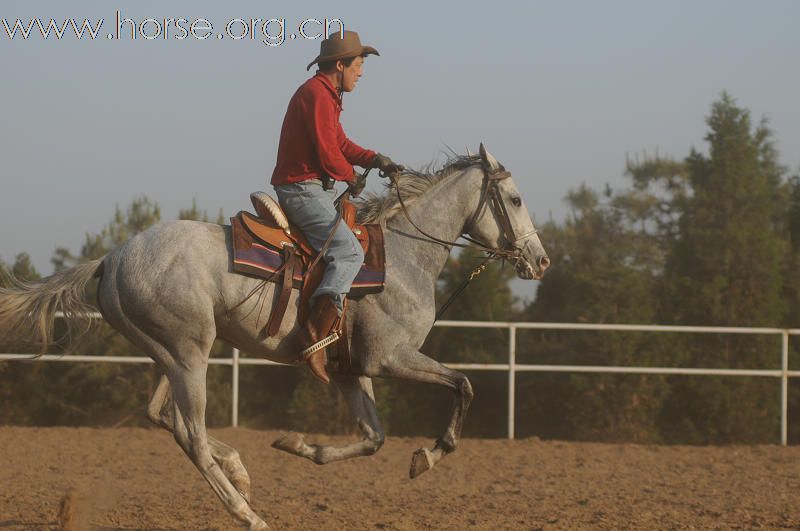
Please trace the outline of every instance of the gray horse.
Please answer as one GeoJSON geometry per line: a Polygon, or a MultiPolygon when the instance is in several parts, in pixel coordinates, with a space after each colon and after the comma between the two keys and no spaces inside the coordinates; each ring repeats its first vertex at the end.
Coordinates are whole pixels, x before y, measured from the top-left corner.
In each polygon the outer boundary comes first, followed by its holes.
{"type": "MultiPolygon", "coordinates": [[[[191,221],[163,222],[137,235],[102,258],[56,274],[42,281],[0,290],[0,340],[22,334],[46,349],[52,335],[55,312],[63,311],[68,327],[80,327],[87,321],[80,315],[91,310],[83,290],[93,277],[99,277],[98,302],[103,318],[155,361],[163,376],[148,407],[148,418],[169,431],[231,513],[251,530],[269,528],[249,506],[250,480],[237,451],[208,435],[205,427],[206,377],[210,348],[217,337],[252,355],[286,363],[298,363],[292,339],[299,329],[295,320],[299,292],[294,291],[279,334],[264,340],[259,335],[267,317],[261,309],[270,308],[275,285],[232,273],[231,227],[191,221]]],[[[520,278],[538,279],[550,264],[512,177],[481,145],[480,155],[458,156],[433,175],[411,172],[395,177],[386,195],[367,198],[359,205],[360,222],[381,223],[385,231],[386,282],[384,291],[349,303],[348,335],[358,375],[333,373],[333,379],[348,402],[363,434],[362,440],[341,446],[308,444],[300,434],[292,434],[275,441],[272,446],[320,464],[376,453],[383,444],[384,434],[378,418],[371,381],[372,377],[393,377],[442,385],[453,391],[455,398],[450,421],[432,449],[422,448],[412,455],[411,478],[433,467],[443,456],[455,450],[473,393],[466,375],[447,368],[419,351],[435,320],[435,284],[452,248],[449,243],[465,234],[513,262],[520,278]]]]}

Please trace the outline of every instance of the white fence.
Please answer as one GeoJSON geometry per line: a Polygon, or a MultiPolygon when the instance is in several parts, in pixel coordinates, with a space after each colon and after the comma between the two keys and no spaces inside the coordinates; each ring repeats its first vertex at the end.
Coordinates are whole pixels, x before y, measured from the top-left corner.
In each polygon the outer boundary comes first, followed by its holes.
{"type": "MultiPolygon", "coordinates": [[[[516,374],[520,372],[549,372],[681,375],[744,376],[780,378],[781,428],[780,443],[786,446],[788,435],[788,378],[800,377],[800,370],[789,371],[789,335],[800,335],[800,329],[642,325],[627,325],[560,323],[453,321],[438,321],[435,326],[440,327],[484,328],[504,328],[508,330],[508,362],[495,364],[461,363],[444,363],[449,367],[460,370],[503,371],[508,373],[508,408],[507,435],[509,439],[514,439],[516,374]],[[781,337],[780,369],[738,369],[616,366],[585,366],[516,364],[516,338],[518,329],[560,330],[575,331],[580,330],[673,333],[773,335],[781,337]]],[[[217,365],[228,365],[232,367],[232,426],[238,426],[239,370],[242,365],[282,365],[268,360],[251,358],[242,358],[238,349],[233,349],[232,358],[210,358],[209,363],[217,365]]],[[[115,356],[46,355],[38,359],[44,361],[133,363],[154,363],[150,358],[142,356],[125,357],[115,356]]],[[[30,359],[30,354],[0,354],[0,360],[30,359]]]]}

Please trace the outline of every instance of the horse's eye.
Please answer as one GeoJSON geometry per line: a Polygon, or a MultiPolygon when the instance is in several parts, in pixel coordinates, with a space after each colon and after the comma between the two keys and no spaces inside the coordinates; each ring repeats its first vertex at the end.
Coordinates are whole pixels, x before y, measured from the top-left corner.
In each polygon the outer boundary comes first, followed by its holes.
{"type": "Polygon", "coordinates": [[[520,207],[522,203],[521,198],[519,197],[513,197],[511,200],[512,204],[516,207],[520,207]]]}

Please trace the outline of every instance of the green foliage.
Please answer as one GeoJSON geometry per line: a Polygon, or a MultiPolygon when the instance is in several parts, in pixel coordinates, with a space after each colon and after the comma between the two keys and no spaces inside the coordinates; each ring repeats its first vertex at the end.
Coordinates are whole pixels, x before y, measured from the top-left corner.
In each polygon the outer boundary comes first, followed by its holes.
{"type": "Polygon", "coordinates": [[[32,281],[39,280],[41,276],[31,262],[30,257],[27,253],[21,253],[16,256],[14,263],[10,267],[0,260],[0,287],[11,287],[11,277],[15,278],[22,281],[32,281]]]}
{"type": "MultiPolygon", "coordinates": [[[[707,117],[709,156],[693,149],[684,162],[658,156],[627,162],[627,172],[633,188],[617,195],[607,190],[605,204],[596,192],[583,187],[568,194],[572,214],[563,225],[544,227],[545,243],[555,266],[542,282],[536,300],[525,312],[531,320],[743,326],[780,326],[798,307],[798,284],[787,263],[800,264],[796,250],[800,239],[800,189],[796,180],[783,185],[785,169],[779,164],[766,121],[754,127],[747,112],[724,92],[707,117]]],[[[777,435],[778,397],[775,381],[767,379],[570,375],[523,379],[522,387],[539,397],[521,406],[517,417],[533,416],[540,423],[522,428],[536,434],[579,439],[709,443],[774,441],[777,435]]],[[[548,363],[775,368],[779,346],[775,340],[746,336],[611,334],[546,332],[530,335],[528,360],[548,363]]]]}
{"type": "MultiPolygon", "coordinates": [[[[509,321],[513,314],[516,301],[508,284],[515,275],[514,268],[499,262],[488,262],[483,269],[479,269],[485,260],[484,255],[467,250],[448,260],[439,279],[436,301],[439,309],[474,273],[478,273],[451,305],[440,319],[462,321],[476,320],[489,321],[509,321]]],[[[494,363],[507,361],[507,334],[505,330],[493,328],[484,329],[466,328],[435,328],[421,350],[435,358],[455,362],[494,363]]]]}
{"type": "MultiPolygon", "coordinates": [[[[525,310],[524,318],[536,321],[609,323],[653,322],[657,307],[653,303],[658,290],[659,259],[664,254],[658,238],[650,234],[640,222],[651,211],[648,200],[637,191],[616,195],[609,192],[605,205],[595,192],[583,186],[569,194],[567,200],[573,211],[562,227],[551,224],[543,228],[546,249],[555,265],[542,281],[535,301],[525,310]]],[[[663,378],[574,374],[546,379],[520,379],[520,393],[539,398],[521,406],[520,417],[533,416],[538,420],[538,425],[524,424],[522,433],[589,440],[653,442],[658,440],[654,419],[666,391],[663,378]]],[[[571,333],[549,331],[536,333],[519,333],[518,358],[521,362],[580,365],[652,365],[662,352],[659,344],[653,336],[595,332],[571,333]]]]}
{"type": "MultiPolygon", "coordinates": [[[[708,119],[709,157],[693,150],[685,161],[692,195],[681,210],[678,237],[672,242],[665,272],[665,305],[662,320],[685,324],[729,326],[776,326],[782,324],[787,308],[783,275],[787,242],[780,232],[784,204],[780,182],[783,172],[771,141],[771,133],[765,122],[753,128],[748,111],[737,106],[731,97],[724,93],[714,105],[708,119]]],[[[774,440],[777,434],[778,404],[774,382],[763,379],[699,379],[674,378],[662,418],[669,439],[696,442],[764,442],[774,440]]],[[[777,360],[775,340],[753,337],[703,336],[682,347],[681,363],[702,366],[773,368],[777,360]]]]}
{"type": "MultiPolygon", "coordinates": [[[[211,222],[207,211],[198,209],[196,199],[193,198],[192,203],[192,207],[189,209],[180,209],[178,219],[185,220],[190,220],[207,222],[211,222]]],[[[225,222],[222,208],[220,209],[216,218],[212,223],[220,224],[224,224],[225,222]]]]}
{"type": "Polygon", "coordinates": [[[693,196],[681,213],[680,234],[671,249],[667,274],[668,281],[674,288],[670,310],[678,322],[726,326],[744,325],[763,326],[778,324],[785,309],[781,299],[784,242],[776,231],[775,220],[779,218],[774,198],[780,195],[779,185],[773,173],[777,165],[770,142],[770,133],[764,124],[752,131],[748,112],[735,106],[729,96],[723,94],[722,99],[714,104],[708,123],[711,130],[706,138],[710,145],[710,158],[693,150],[686,160],[693,196]]]}

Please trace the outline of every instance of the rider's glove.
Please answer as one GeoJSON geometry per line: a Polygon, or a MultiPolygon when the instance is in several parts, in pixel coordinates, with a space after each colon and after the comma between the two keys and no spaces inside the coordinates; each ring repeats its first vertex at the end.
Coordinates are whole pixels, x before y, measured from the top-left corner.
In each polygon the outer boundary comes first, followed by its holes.
{"type": "Polygon", "coordinates": [[[367,179],[365,174],[361,174],[355,171],[353,181],[348,183],[348,188],[352,196],[355,197],[359,196],[364,189],[365,188],[367,179]]]}
{"type": "Polygon", "coordinates": [[[373,160],[373,166],[379,168],[383,174],[391,174],[403,171],[406,168],[402,165],[394,162],[387,156],[379,153],[377,153],[373,160]]]}

